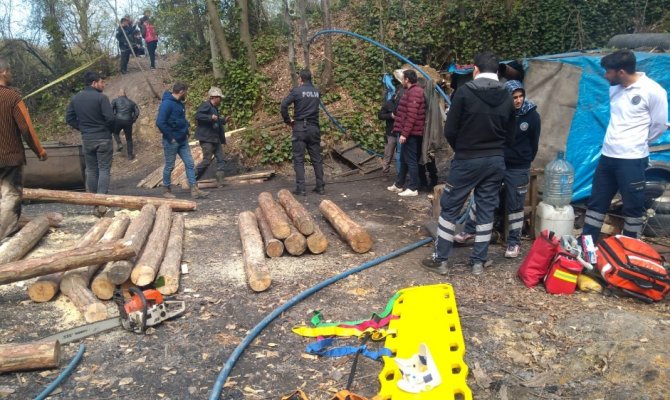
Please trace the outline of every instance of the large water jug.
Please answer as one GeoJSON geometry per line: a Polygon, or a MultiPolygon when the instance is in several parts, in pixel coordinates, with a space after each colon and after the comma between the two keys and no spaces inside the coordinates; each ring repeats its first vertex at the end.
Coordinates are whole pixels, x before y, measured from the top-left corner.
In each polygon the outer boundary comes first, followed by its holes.
{"type": "Polygon", "coordinates": [[[559,151],[556,158],[545,166],[544,183],[544,189],[542,199],[544,203],[557,207],[562,207],[570,204],[572,196],[574,177],[574,168],[565,158],[565,152],[559,151]]]}

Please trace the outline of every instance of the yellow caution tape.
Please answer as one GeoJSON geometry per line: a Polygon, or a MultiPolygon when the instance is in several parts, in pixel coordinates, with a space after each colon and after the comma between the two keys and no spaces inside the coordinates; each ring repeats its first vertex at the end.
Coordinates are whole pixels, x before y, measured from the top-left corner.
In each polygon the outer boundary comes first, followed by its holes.
{"type": "Polygon", "coordinates": [[[27,95],[23,97],[24,100],[53,86],[67,79],[89,67],[99,60],[105,56],[104,54],[95,59],[71,71],[51,82],[27,95]]]}

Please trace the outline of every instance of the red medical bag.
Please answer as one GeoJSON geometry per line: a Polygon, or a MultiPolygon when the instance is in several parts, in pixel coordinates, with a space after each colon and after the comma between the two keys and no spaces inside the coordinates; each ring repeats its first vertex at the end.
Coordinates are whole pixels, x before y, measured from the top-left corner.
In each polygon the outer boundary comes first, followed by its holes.
{"type": "Polygon", "coordinates": [[[544,282],[547,293],[554,294],[571,294],[575,292],[578,276],[582,272],[583,267],[576,258],[568,253],[559,252],[552,260],[544,282]]]}
{"type": "Polygon", "coordinates": [[[531,248],[518,270],[518,276],[528,288],[532,288],[541,282],[543,278],[547,273],[550,263],[558,251],[560,244],[560,238],[552,232],[544,230],[539,237],[535,239],[531,248]]]}

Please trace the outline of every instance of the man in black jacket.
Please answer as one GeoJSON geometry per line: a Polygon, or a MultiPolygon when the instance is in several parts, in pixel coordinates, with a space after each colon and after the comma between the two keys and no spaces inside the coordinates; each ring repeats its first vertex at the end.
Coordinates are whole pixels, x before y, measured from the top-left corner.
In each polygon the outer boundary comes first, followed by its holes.
{"type": "Polygon", "coordinates": [[[452,252],[457,218],[470,192],[474,189],[476,207],[476,232],[475,243],[470,259],[473,274],[480,275],[485,265],[491,265],[487,258],[488,247],[493,227],[493,214],[498,202],[498,192],[505,171],[504,146],[513,142],[515,129],[515,118],[513,102],[507,90],[498,80],[497,74],[499,61],[497,56],[490,52],[483,52],[475,56],[474,80],[461,87],[456,91],[448,113],[444,130],[447,140],[455,152],[443,194],[440,200],[441,207],[434,253],[430,259],[424,260],[422,264],[427,270],[445,275],[448,271],[448,259],[452,252]]]}
{"type": "Polygon", "coordinates": [[[208,93],[209,99],[201,104],[197,110],[196,115],[197,127],[195,132],[195,136],[199,141],[202,150],[203,158],[196,168],[196,174],[198,178],[202,176],[212,162],[212,158],[216,157],[217,165],[216,179],[219,185],[223,185],[225,162],[222,146],[225,142],[224,125],[228,122],[228,118],[220,116],[219,108],[223,96],[222,91],[217,87],[212,87],[208,93]]]}
{"type": "Polygon", "coordinates": [[[115,36],[118,42],[120,54],[120,70],[121,74],[126,74],[131,51],[130,43],[134,40],[134,29],[127,17],[123,17],[121,20],[115,36]]]}
{"type": "Polygon", "coordinates": [[[120,132],[123,130],[126,141],[128,159],[131,160],[135,159],[134,152],[132,135],[133,125],[139,117],[140,111],[136,103],[135,103],[127,97],[124,89],[120,89],[117,98],[112,101],[111,106],[116,119],[113,135],[117,145],[117,152],[120,152],[123,148],[120,137],[120,132]]]}

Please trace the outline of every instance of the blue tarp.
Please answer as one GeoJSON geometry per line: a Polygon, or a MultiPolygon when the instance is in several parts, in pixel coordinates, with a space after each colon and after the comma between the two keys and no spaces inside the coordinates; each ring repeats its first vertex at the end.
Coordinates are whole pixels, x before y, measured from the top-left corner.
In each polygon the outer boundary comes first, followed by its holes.
{"type": "MultiPolygon", "coordinates": [[[[534,58],[546,61],[562,62],[582,68],[582,74],[579,86],[578,100],[567,141],[566,157],[575,168],[575,179],[573,189],[573,201],[583,200],[590,196],[592,179],[600,156],[601,149],[609,119],[609,84],[603,77],[604,71],[600,65],[601,54],[594,54],[575,53],[534,58]]],[[[636,52],[637,64],[637,70],[646,74],[670,93],[670,54],[646,53],[636,52]]],[[[650,159],[661,161],[670,162],[670,151],[651,153],[650,159]]],[[[651,145],[670,144],[670,132],[666,132],[651,145]]]]}

